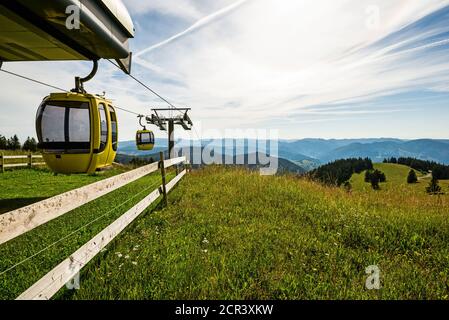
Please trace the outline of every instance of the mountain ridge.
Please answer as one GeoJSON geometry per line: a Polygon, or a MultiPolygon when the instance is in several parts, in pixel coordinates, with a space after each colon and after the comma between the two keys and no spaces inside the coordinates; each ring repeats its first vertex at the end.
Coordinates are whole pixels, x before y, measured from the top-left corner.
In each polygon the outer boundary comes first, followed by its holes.
{"type": "MultiPolygon", "coordinates": [[[[384,158],[397,157],[409,157],[449,164],[449,139],[432,139],[426,138],[409,140],[393,138],[334,139],[333,139],[307,138],[294,140],[277,140],[277,153],[272,155],[278,158],[282,158],[309,170],[321,165],[337,159],[367,157],[376,162],[382,162],[384,158]]],[[[193,140],[177,139],[176,147],[187,147],[193,144],[195,148],[202,147],[202,151],[206,148],[227,156],[243,154],[250,154],[256,152],[270,154],[270,147],[274,141],[267,140],[243,139],[216,139],[193,140]]],[[[119,142],[119,153],[136,156],[150,156],[167,149],[167,139],[157,138],[155,148],[151,151],[143,152],[136,149],[134,141],[119,142]]]]}

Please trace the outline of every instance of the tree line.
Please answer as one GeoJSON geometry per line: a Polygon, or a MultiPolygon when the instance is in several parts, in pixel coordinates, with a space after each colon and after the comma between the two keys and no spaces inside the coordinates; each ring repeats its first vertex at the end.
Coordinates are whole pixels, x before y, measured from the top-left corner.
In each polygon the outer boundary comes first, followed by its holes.
{"type": "Polygon", "coordinates": [[[140,157],[133,157],[129,163],[129,164],[135,167],[139,167],[153,163],[154,163],[154,161],[153,157],[148,158],[140,157]]]}
{"type": "Polygon", "coordinates": [[[316,169],[310,172],[310,176],[314,179],[328,185],[333,185],[340,186],[344,183],[350,180],[350,179],[354,173],[360,173],[366,170],[373,170],[373,164],[370,158],[351,158],[345,159],[337,160],[333,162],[323,165],[316,169]]]}
{"type": "Polygon", "coordinates": [[[21,150],[34,152],[38,150],[36,138],[32,137],[27,137],[26,141],[22,145],[17,135],[11,136],[13,137],[7,138],[1,134],[0,137],[0,150],[13,150],[11,151],[21,150]]]}
{"type": "Polygon", "coordinates": [[[432,176],[439,180],[444,180],[449,179],[449,166],[439,163],[432,161],[421,160],[414,158],[406,157],[394,158],[390,158],[384,159],[384,163],[400,164],[408,166],[416,170],[423,172],[427,172],[432,171],[432,176]]]}

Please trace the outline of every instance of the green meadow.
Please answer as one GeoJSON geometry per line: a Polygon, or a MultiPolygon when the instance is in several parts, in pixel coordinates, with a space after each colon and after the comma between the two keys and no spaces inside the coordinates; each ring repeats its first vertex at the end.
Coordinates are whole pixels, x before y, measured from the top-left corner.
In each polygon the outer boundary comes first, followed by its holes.
{"type": "MultiPolygon", "coordinates": [[[[387,182],[381,184],[381,190],[375,192],[363,179],[363,174],[353,176],[351,192],[341,188],[327,187],[306,179],[293,176],[265,176],[243,169],[212,166],[190,172],[169,195],[169,206],[165,208],[157,204],[147,210],[80,272],[80,290],[61,289],[54,299],[449,299],[449,190],[447,181],[440,182],[446,195],[432,196],[426,194],[427,178],[414,185],[407,185],[406,180],[409,168],[396,165],[375,164],[387,177],[387,182]],[[368,290],[365,285],[367,277],[366,268],[375,265],[380,269],[380,290],[368,290]]],[[[0,298],[12,299],[117,217],[144,195],[136,193],[159,178],[149,176],[51,222],[0,247],[0,271],[53,242],[132,197],[137,197],[113,213],[89,226],[89,230],[73,236],[35,258],[33,262],[0,275],[0,298]]],[[[17,185],[18,194],[22,187],[17,185]]]]}
{"type": "MultiPolygon", "coordinates": [[[[161,184],[161,178],[159,173],[155,172],[72,211],[4,244],[0,245],[0,299],[13,299],[43,276],[59,263],[115,220],[161,184]]],[[[47,198],[66,191],[124,172],[124,168],[117,168],[94,175],[55,175],[47,170],[31,169],[9,170],[0,176],[0,202],[2,211],[8,211],[17,207],[18,202],[24,205],[47,198]]],[[[168,181],[175,176],[173,171],[169,171],[167,175],[168,181]]]]}
{"type": "MultiPolygon", "coordinates": [[[[364,182],[365,171],[360,174],[354,174],[350,181],[354,190],[358,191],[379,193],[380,195],[398,192],[405,193],[411,197],[415,194],[417,195],[426,194],[426,188],[431,180],[431,174],[423,173],[415,170],[418,178],[418,183],[412,184],[407,184],[407,177],[411,168],[405,165],[384,163],[374,163],[374,169],[377,169],[385,173],[387,179],[386,183],[380,183],[381,190],[377,191],[372,190],[371,184],[364,182]]],[[[439,183],[445,193],[449,194],[449,180],[441,180],[439,183]]]]}

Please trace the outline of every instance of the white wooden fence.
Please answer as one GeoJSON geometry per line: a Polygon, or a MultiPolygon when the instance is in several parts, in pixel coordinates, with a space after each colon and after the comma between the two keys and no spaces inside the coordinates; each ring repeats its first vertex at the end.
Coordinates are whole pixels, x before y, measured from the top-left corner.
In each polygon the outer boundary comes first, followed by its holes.
{"type": "Polygon", "coordinates": [[[161,168],[161,186],[152,192],[71,255],[24,292],[17,298],[22,300],[41,299],[49,299],[66,283],[71,279],[110,242],[133,221],[151,204],[162,195],[166,201],[167,194],[181,179],[186,173],[186,168],[165,185],[165,169],[172,166],[187,162],[185,157],[165,160],[161,152],[161,161],[141,167],[137,169],[73,190],[19,209],[0,215],[0,244],[4,243],[85,204],[156,171],[161,168]]]}
{"type": "Polygon", "coordinates": [[[34,162],[33,159],[38,159],[42,160],[42,155],[35,155],[31,154],[25,155],[8,155],[0,154],[0,172],[4,172],[6,168],[27,167],[37,166],[41,166],[45,165],[45,162],[41,161],[37,162],[34,162]],[[17,163],[7,163],[7,159],[14,160],[27,160],[17,163]]]}

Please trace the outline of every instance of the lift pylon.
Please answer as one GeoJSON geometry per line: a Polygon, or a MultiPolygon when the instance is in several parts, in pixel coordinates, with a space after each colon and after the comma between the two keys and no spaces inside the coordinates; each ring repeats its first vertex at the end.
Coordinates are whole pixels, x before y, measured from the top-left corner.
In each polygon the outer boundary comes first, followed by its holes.
{"type": "Polygon", "coordinates": [[[146,119],[147,123],[158,126],[161,131],[167,131],[168,126],[168,141],[169,157],[170,159],[175,157],[174,152],[174,126],[179,125],[185,130],[191,130],[193,123],[189,117],[188,112],[192,108],[156,108],[152,109],[153,113],[151,116],[147,116],[146,119]],[[159,113],[166,112],[172,112],[174,111],[178,112],[178,115],[172,116],[163,116],[159,113]]]}

